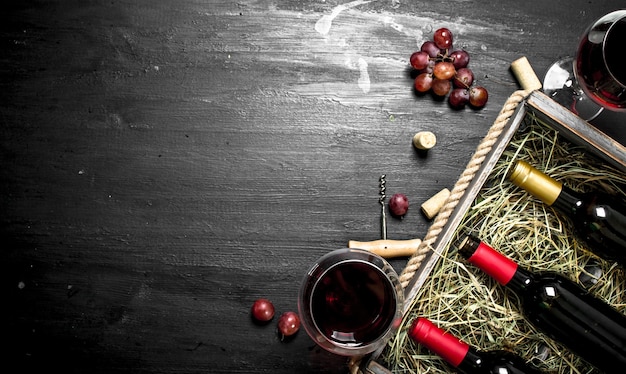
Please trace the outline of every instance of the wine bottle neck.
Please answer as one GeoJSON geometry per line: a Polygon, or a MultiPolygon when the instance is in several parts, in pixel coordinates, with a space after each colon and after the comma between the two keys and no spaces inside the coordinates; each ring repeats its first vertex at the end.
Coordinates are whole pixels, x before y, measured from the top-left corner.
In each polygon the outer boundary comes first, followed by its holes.
{"type": "Polygon", "coordinates": [[[552,205],[556,209],[566,214],[574,214],[577,209],[582,206],[583,203],[581,195],[570,189],[564,186],[563,186],[561,191],[557,198],[552,205]]]}
{"type": "Polygon", "coordinates": [[[409,331],[409,336],[416,342],[424,346],[428,349],[441,357],[447,362],[453,366],[458,367],[471,349],[469,345],[461,341],[452,335],[445,332],[427,319],[419,316],[413,323],[409,331]]]}
{"type": "Polygon", "coordinates": [[[514,261],[499,253],[487,244],[472,236],[467,236],[460,246],[459,251],[469,262],[478,267],[501,284],[506,286],[518,270],[518,265],[514,261]]]}

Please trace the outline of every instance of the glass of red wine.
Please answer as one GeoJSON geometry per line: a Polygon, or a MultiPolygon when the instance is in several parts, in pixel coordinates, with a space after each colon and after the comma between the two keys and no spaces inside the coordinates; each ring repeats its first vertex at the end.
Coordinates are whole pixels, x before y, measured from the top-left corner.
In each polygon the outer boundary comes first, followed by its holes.
{"type": "Polygon", "coordinates": [[[384,345],[400,324],[402,315],[403,293],[397,274],[391,265],[383,258],[366,250],[351,248],[346,248],[333,251],[321,257],[310,269],[304,277],[299,293],[298,306],[302,324],[309,336],[320,346],[330,352],[345,356],[358,356],[372,352],[384,345]]]}
{"type": "Polygon", "coordinates": [[[552,65],[546,73],[543,84],[543,89],[546,94],[584,119],[590,121],[594,119],[605,109],[617,111],[626,111],[626,57],[624,53],[624,44],[626,40],[626,10],[616,10],[601,17],[586,29],[580,41],[575,58],[564,58],[552,65]]]}

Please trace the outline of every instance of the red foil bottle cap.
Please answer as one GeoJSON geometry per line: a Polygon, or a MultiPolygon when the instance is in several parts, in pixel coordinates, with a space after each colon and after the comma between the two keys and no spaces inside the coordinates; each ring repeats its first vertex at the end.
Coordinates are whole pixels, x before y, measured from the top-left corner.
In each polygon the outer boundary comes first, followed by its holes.
{"type": "Polygon", "coordinates": [[[469,349],[469,345],[461,341],[452,335],[445,332],[436,326],[426,318],[418,317],[413,323],[409,331],[409,336],[416,342],[424,346],[441,357],[456,368],[465,357],[469,349]]]}
{"type": "Polygon", "coordinates": [[[478,267],[502,285],[506,285],[513,277],[517,270],[518,266],[515,262],[498,252],[488,245],[481,241],[472,256],[468,257],[468,261],[478,267]]]}

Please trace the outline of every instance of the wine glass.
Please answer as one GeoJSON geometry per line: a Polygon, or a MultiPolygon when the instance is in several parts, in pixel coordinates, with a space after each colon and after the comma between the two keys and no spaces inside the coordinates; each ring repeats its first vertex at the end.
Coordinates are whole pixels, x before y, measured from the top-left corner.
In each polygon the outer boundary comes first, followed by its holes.
{"type": "Polygon", "coordinates": [[[303,279],[299,294],[298,307],[303,326],[310,337],[321,347],[335,354],[346,356],[358,356],[373,352],[384,345],[388,339],[399,326],[402,319],[403,293],[397,274],[391,265],[383,258],[367,250],[352,248],[336,249],[324,255],[312,266],[303,279]]]}
{"type": "Polygon", "coordinates": [[[601,17],[587,28],[580,41],[575,59],[570,57],[559,60],[550,67],[546,73],[543,84],[543,89],[546,94],[584,119],[590,121],[594,119],[605,109],[617,111],[626,111],[626,58],[624,54],[624,42],[626,38],[626,10],[616,10],[601,17]]]}

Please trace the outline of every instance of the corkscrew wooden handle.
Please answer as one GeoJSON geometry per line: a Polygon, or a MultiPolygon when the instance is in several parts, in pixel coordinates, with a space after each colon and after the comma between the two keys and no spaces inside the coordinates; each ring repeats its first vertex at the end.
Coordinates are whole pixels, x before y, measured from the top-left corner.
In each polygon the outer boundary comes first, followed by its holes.
{"type": "Polygon", "coordinates": [[[366,241],[367,242],[361,241],[350,240],[348,244],[348,248],[358,248],[370,251],[384,258],[403,257],[409,257],[414,254],[421,242],[421,239],[398,240],[380,239],[382,240],[366,241]]]}

